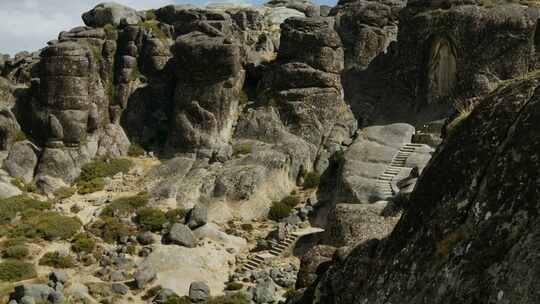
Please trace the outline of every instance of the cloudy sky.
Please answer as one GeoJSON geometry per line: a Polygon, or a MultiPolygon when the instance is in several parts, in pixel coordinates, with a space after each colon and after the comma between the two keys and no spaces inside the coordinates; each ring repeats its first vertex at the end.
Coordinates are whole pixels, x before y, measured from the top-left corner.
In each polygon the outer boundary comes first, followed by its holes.
{"type": "MultiPolygon", "coordinates": [[[[43,47],[47,41],[57,38],[58,33],[63,30],[67,30],[82,24],[81,13],[87,11],[104,0],[0,0],[0,53],[8,54],[12,55],[21,50],[35,51],[43,47]]],[[[227,2],[225,1],[193,0],[117,0],[115,1],[137,9],[157,8],[168,4],[177,3],[190,3],[200,5],[204,5],[210,2],[227,2]]],[[[256,4],[260,4],[264,0],[226,0],[229,1],[244,1],[256,4]]],[[[337,0],[316,0],[315,2],[322,4],[331,4],[337,0]]]]}

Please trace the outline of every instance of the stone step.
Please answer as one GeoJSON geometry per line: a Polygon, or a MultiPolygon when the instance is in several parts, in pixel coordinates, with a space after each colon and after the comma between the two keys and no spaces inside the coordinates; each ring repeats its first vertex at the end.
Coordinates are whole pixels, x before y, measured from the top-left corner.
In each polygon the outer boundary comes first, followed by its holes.
{"type": "Polygon", "coordinates": [[[409,143],[405,144],[405,146],[416,147],[422,147],[423,145],[424,144],[412,143],[409,143]]]}
{"type": "Polygon", "coordinates": [[[272,250],[268,252],[270,253],[269,254],[273,255],[274,256],[280,256],[281,254],[281,252],[272,250]]]}
{"type": "Polygon", "coordinates": [[[379,177],[378,180],[381,181],[392,181],[394,177],[379,177]]]}
{"type": "Polygon", "coordinates": [[[266,260],[262,257],[260,256],[256,256],[252,258],[252,260],[257,261],[263,262],[266,260]]]}

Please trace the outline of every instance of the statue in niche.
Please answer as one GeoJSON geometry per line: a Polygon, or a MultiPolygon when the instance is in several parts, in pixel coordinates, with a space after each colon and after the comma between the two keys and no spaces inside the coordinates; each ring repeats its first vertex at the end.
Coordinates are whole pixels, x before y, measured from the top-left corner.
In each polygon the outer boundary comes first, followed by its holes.
{"type": "Polygon", "coordinates": [[[432,103],[441,98],[449,96],[452,92],[456,83],[456,74],[457,68],[456,53],[454,48],[448,39],[444,38],[437,38],[433,40],[430,51],[427,69],[427,97],[428,103],[432,103]]]}

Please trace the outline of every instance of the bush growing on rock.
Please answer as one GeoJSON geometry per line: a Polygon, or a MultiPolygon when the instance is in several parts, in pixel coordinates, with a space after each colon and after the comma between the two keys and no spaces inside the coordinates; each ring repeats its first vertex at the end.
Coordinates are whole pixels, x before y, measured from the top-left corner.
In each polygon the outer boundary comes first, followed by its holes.
{"type": "Polygon", "coordinates": [[[165,304],[190,304],[192,303],[188,296],[181,297],[175,294],[173,295],[168,297],[164,303],[165,304]]]}
{"type": "Polygon", "coordinates": [[[24,182],[25,181],[18,177],[16,177],[11,180],[11,183],[18,188],[23,192],[34,192],[36,191],[36,187],[34,184],[30,183],[28,184],[24,182]]]}
{"type": "Polygon", "coordinates": [[[163,224],[167,223],[167,219],[166,214],[162,211],[158,209],[152,208],[143,208],[138,210],[135,218],[135,222],[139,227],[141,229],[145,231],[150,231],[155,232],[163,230],[163,224]]]}
{"type": "Polygon", "coordinates": [[[269,212],[269,218],[275,221],[278,221],[286,217],[291,213],[292,209],[290,206],[284,203],[280,202],[273,202],[269,212]]]}
{"type": "Polygon", "coordinates": [[[30,279],[36,277],[37,273],[33,264],[28,263],[15,260],[8,260],[0,263],[0,281],[15,282],[30,279]]]}
{"type": "Polygon", "coordinates": [[[305,175],[304,183],[303,185],[305,189],[314,189],[318,187],[320,183],[320,175],[316,172],[310,172],[305,175]]]}
{"type": "Polygon", "coordinates": [[[55,268],[62,268],[62,269],[75,267],[75,260],[69,255],[62,255],[60,252],[56,251],[54,252],[48,252],[43,255],[39,261],[39,265],[45,266],[49,266],[55,268]]]}
{"type": "Polygon", "coordinates": [[[133,143],[132,143],[129,148],[128,152],[128,156],[133,157],[139,157],[145,155],[146,151],[140,145],[133,143]]]}
{"type": "Polygon", "coordinates": [[[111,217],[114,216],[129,216],[136,212],[139,209],[145,207],[148,203],[148,197],[147,193],[140,193],[134,196],[124,197],[116,199],[103,209],[101,216],[111,217]]]}

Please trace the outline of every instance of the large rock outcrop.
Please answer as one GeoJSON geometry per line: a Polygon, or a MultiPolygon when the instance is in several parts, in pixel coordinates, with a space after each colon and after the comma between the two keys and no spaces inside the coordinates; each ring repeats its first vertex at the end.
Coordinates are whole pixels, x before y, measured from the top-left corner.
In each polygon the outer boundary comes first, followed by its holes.
{"type": "Polygon", "coordinates": [[[540,138],[536,123],[540,114],[539,77],[521,80],[501,89],[481,101],[470,114],[456,119],[443,145],[426,168],[411,198],[409,206],[396,228],[387,239],[366,242],[354,249],[344,261],[335,263],[310,292],[307,303],[451,303],[536,303],[540,296],[538,247],[539,229],[538,179],[540,138]]]}
{"type": "Polygon", "coordinates": [[[133,9],[114,2],[107,2],[99,4],[91,10],[83,14],[82,17],[83,20],[87,26],[96,27],[103,27],[107,25],[111,25],[115,26],[120,24],[121,22],[125,22],[127,24],[136,24],[142,20],[142,19],[138,12],[133,9]]]}
{"type": "Polygon", "coordinates": [[[343,92],[340,81],[340,73],[343,68],[343,51],[340,38],[333,28],[332,19],[317,17],[319,18],[288,18],[282,26],[281,45],[277,61],[271,69],[264,74],[260,87],[261,97],[263,103],[274,106],[279,110],[281,119],[291,132],[319,148],[321,156],[316,166],[321,173],[328,165],[327,160],[332,153],[341,149],[341,144],[349,139],[356,129],[357,124],[348,106],[342,99],[343,92]]]}
{"type": "Polygon", "coordinates": [[[194,32],[178,38],[175,48],[178,81],[175,94],[175,110],[171,134],[169,138],[168,145],[178,151],[193,152],[209,157],[216,155],[220,157],[227,157],[231,155],[230,141],[233,133],[233,126],[238,118],[240,102],[245,73],[241,64],[240,46],[226,37],[212,37],[199,32],[194,32]]]}
{"type": "MultiPolygon", "coordinates": [[[[383,124],[398,122],[408,122],[416,126],[451,115],[454,101],[474,96],[484,96],[496,87],[502,81],[526,74],[536,65],[535,33],[538,16],[537,8],[502,1],[489,6],[481,1],[409,1],[406,7],[401,10],[399,17],[398,41],[390,46],[387,53],[382,53],[373,59],[364,71],[348,71],[344,78],[346,97],[356,115],[364,125],[383,124]]],[[[350,14],[342,11],[337,23],[343,23],[344,17],[350,14]]],[[[351,35],[344,32],[346,38],[351,35]]]]}

